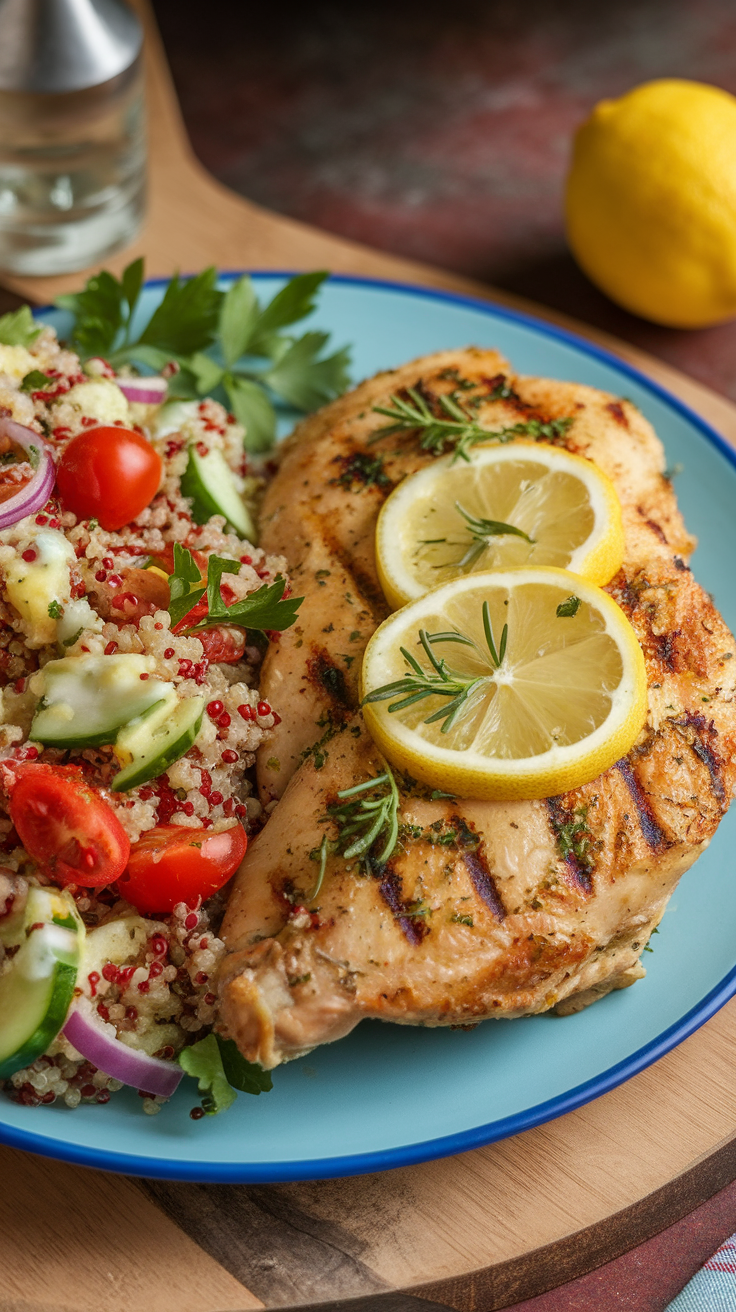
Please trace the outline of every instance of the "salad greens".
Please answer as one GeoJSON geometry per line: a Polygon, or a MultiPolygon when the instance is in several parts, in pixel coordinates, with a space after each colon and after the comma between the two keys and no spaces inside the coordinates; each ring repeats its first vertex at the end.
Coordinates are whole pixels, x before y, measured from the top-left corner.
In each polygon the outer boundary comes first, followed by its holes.
{"type": "MultiPolygon", "coordinates": [[[[126,267],[120,280],[106,270],[92,276],[81,292],[59,296],[56,304],[74,315],[71,343],[83,359],[102,355],[116,370],[125,363],[160,370],[173,362],[180,367],[169,383],[169,397],[183,399],[213,396],[226,404],[246,430],[245,446],[250,451],[266,451],[275,440],[276,418],[274,398],[299,411],[310,412],[343,392],[349,383],[349,347],[325,356],[330,334],[311,330],[298,337],[287,330],[314,312],[317,292],[329,274],[316,271],[295,276],[264,306],[260,304],[251,278],[245,274],[223,292],[217,288],[218,275],[214,266],[189,279],[171,278],[160,304],[142,327],[136,314],[144,279],[144,263],[142,257],[126,267]]],[[[5,327],[6,334],[29,331],[24,318],[5,327]]],[[[13,315],[0,320],[0,341],[4,323],[13,315]]]]}
{"type": "Polygon", "coordinates": [[[207,595],[207,615],[197,620],[187,632],[195,632],[221,621],[249,629],[262,631],[285,630],[295,622],[297,612],[303,598],[283,598],[286,581],[280,575],[270,584],[265,584],[245,598],[228,605],[223,601],[220,584],[223,573],[238,573],[241,567],[239,562],[213,555],[208,558],[207,586],[192,587],[191,584],[201,584],[201,574],[190,551],[177,542],[174,546],[174,573],[169,576],[170,598],[169,611],[174,628],[207,595]]]}
{"type": "Polygon", "coordinates": [[[26,347],[30,346],[40,334],[43,328],[34,321],[29,305],[24,305],[18,309],[7,313],[0,318],[0,345],[20,345],[26,347]]]}
{"type": "Polygon", "coordinates": [[[225,1110],[236,1100],[235,1089],[255,1095],[272,1090],[272,1080],[269,1072],[245,1060],[232,1040],[224,1040],[211,1032],[207,1037],[183,1049],[179,1055],[178,1061],[184,1071],[198,1080],[198,1087],[202,1097],[202,1107],[206,1114],[213,1115],[225,1110]]]}

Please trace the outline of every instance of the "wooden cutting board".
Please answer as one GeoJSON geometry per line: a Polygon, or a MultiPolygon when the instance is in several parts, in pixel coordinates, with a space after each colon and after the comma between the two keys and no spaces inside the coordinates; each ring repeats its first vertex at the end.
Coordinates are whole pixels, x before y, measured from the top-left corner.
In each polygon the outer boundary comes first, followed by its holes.
{"type": "MultiPolygon", "coordinates": [[[[441,1306],[489,1312],[554,1287],[618,1255],[677,1220],[736,1177],[736,1000],[674,1052],[617,1090],[539,1129],[455,1158],[359,1178],[278,1186],[195,1185],[123,1179],[0,1148],[0,1312],[225,1312],[266,1306],[385,1312],[420,1312],[441,1306]]],[[[724,399],[636,349],[535,306],[446,272],[390,257],[262,210],[218,185],[194,159],[186,139],[160,41],[144,0],[139,6],[148,28],[151,180],[148,223],[135,246],[105,263],[118,271],[139,252],[146,255],[148,276],[195,271],[212,262],[222,268],[331,269],[459,290],[530,310],[602,343],[683,398],[736,445],[736,408],[724,399]]],[[[5,286],[40,304],[81,283],[80,274],[56,279],[5,279],[5,286]]]]}

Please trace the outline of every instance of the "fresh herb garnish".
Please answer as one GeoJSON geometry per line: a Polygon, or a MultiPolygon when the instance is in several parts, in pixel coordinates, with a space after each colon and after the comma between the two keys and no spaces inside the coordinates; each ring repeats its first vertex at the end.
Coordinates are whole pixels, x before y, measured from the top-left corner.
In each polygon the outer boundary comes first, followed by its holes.
{"type": "Polygon", "coordinates": [[[398,813],[400,798],[393,772],[387,764],[384,773],[338,793],[338,802],[327,807],[329,816],[338,825],[338,844],[342,846],[342,855],[347,859],[359,857],[364,859],[371,855],[378,864],[386,864],[395,849],[399,834],[398,813]],[[383,842],[378,854],[371,854],[370,850],[382,838],[383,842]]]}
{"type": "Polygon", "coordinates": [[[306,898],[307,903],[313,901],[318,895],[322,887],[326,869],[326,865],[329,847],[326,833],[322,839],[320,847],[310,852],[310,859],[319,860],[320,864],[320,868],[316,882],[312,890],[306,898]]]}
{"type": "Polygon", "coordinates": [[[224,1073],[228,1082],[233,1088],[256,1096],[263,1092],[270,1092],[273,1088],[271,1073],[258,1065],[247,1061],[242,1055],[233,1040],[225,1040],[220,1035],[216,1036],[224,1073]]]}
{"type": "Polygon", "coordinates": [[[505,443],[516,437],[528,436],[538,440],[556,441],[566,433],[572,422],[572,417],[544,421],[533,419],[492,430],[482,427],[466,407],[462,406],[457,399],[446,395],[437,396],[437,401],[448,418],[438,417],[433,413],[424,397],[416,388],[407,388],[406,393],[410,400],[392,394],[390,407],[374,406],[374,411],[391,419],[391,424],[383,426],[373,435],[372,442],[399,432],[420,432],[420,448],[438,456],[448,448],[454,447],[454,458],[469,461],[469,451],[479,443],[495,441],[505,443]]]}
{"type": "Polygon", "coordinates": [[[358,488],[370,486],[391,487],[391,480],[385,473],[383,459],[379,456],[371,456],[365,452],[356,452],[347,458],[343,471],[334,482],[351,491],[357,484],[358,488]]]}
{"type": "Polygon", "coordinates": [[[24,305],[17,310],[7,313],[0,318],[0,345],[20,345],[28,348],[36,339],[42,331],[42,326],[36,323],[28,306],[24,305]]]}
{"type": "Polygon", "coordinates": [[[572,595],[563,602],[558,605],[556,609],[556,616],[560,618],[565,618],[574,617],[577,613],[581,604],[581,599],[574,595],[572,595]]]}
{"type": "Polygon", "coordinates": [[[228,1109],[236,1099],[235,1089],[256,1095],[273,1088],[269,1073],[242,1058],[234,1042],[223,1040],[213,1032],[194,1044],[186,1047],[179,1053],[178,1062],[184,1071],[198,1080],[198,1087],[202,1097],[202,1107],[206,1114],[213,1115],[228,1109]]]}
{"type": "Polygon", "coordinates": [[[28,393],[38,390],[43,390],[57,381],[40,370],[32,370],[24,376],[20,385],[20,391],[28,393]]]}
{"type": "Polygon", "coordinates": [[[410,670],[403,678],[374,690],[363,699],[364,704],[396,698],[387,708],[390,714],[405,709],[430,696],[449,698],[449,702],[423,720],[426,725],[442,720],[441,733],[447,733],[472,703],[473,696],[491,681],[504,660],[508,636],[508,624],[504,624],[498,649],[494,640],[488,602],[484,601],[482,609],[483,625],[487,648],[487,654],[471,639],[456,630],[431,634],[421,628],[417,637],[430,663],[430,669],[425,668],[403,647],[399,648],[410,670]],[[466,676],[449,668],[444,659],[437,659],[431,645],[440,642],[455,642],[472,648],[484,663],[490,663],[492,669],[489,674],[466,676]]]}
{"type": "MultiPolygon", "coordinates": [[[[519,528],[504,522],[474,516],[466,510],[456,500],[455,505],[459,513],[466,522],[471,536],[471,543],[461,559],[450,564],[455,568],[471,567],[488,548],[493,537],[505,535],[514,535],[522,538],[531,545],[536,541],[519,528]]],[[[448,568],[445,564],[434,568],[448,568]]],[[[437,542],[446,541],[438,538],[437,542]]]]}
{"type": "Polygon", "coordinates": [[[589,850],[592,842],[588,829],[588,806],[582,806],[577,808],[569,819],[563,823],[559,823],[553,818],[558,847],[563,859],[572,855],[580,865],[589,869],[593,863],[593,857],[589,850]]]}
{"type": "Polygon", "coordinates": [[[328,275],[324,271],[293,276],[265,307],[259,304],[251,278],[243,275],[224,292],[217,288],[217,272],[212,266],[190,280],[174,276],[148,322],[134,335],[134,325],[144,274],[141,258],[126,268],[120,280],[105,270],[89,279],[83,292],[59,297],[56,303],[76,316],[71,340],[83,358],[101,354],[114,368],[128,362],[158,370],[174,360],[180,367],[169,386],[169,395],[180,399],[213,395],[224,402],[246,429],[245,446],[250,451],[267,450],[275,438],[276,416],[272,395],[299,411],[311,411],[340,394],[348,384],[349,349],[345,347],[329,356],[323,355],[330,334],[312,331],[297,337],[285,330],[313,313],[318,289],[328,275]]]}
{"type": "Polygon", "coordinates": [[[120,280],[105,270],[91,276],[81,292],[65,294],[57,298],[56,304],[75,315],[71,341],[83,359],[100,355],[115,367],[125,363],[136,362],[158,369],[173,359],[179,359],[205,349],[214,341],[222,297],[216,287],[217,271],[211,266],[193,278],[182,281],[176,274],[168,284],[163,298],[137,336],[133,336],[133,323],[144,279],[144,261],[140,257],[125,269],[120,280]]]}
{"type": "Polygon", "coordinates": [[[54,600],[48,604],[48,616],[54,619],[58,619],[62,617],[64,613],[64,607],[58,600],[54,600]]]}
{"type": "Polygon", "coordinates": [[[178,543],[174,543],[174,572],[169,576],[170,598],[169,611],[173,627],[177,626],[206,595],[207,599],[207,613],[203,618],[198,617],[186,633],[194,633],[220,621],[263,632],[288,629],[295,621],[297,612],[303,598],[283,598],[286,582],[280,575],[270,584],[265,584],[245,598],[227,605],[221,597],[221,579],[223,573],[239,573],[241,567],[239,562],[213,555],[208,558],[207,586],[192,587],[191,584],[201,584],[201,574],[190,551],[178,543]]]}
{"type": "MultiPolygon", "coordinates": [[[[651,935],[650,940],[644,947],[643,951],[652,953],[654,949],[651,945],[651,935]]],[[[652,931],[652,935],[660,933],[658,927],[655,927],[652,931]]]]}

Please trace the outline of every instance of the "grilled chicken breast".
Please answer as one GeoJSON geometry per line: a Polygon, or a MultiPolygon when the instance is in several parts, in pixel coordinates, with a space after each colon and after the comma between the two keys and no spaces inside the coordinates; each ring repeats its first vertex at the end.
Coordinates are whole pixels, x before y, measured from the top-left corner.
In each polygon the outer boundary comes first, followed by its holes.
{"type": "Polygon", "coordinates": [[[267,654],[261,688],[284,717],[258,760],[262,800],[280,799],[236,877],[223,928],[228,951],[219,981],[222,1026],[249,1059],[270,1068],[348,1033],[364,1016],[423,1025],[460,1025],[557,1009],[574,1010],[643,976],[640,956],[681,875],[707,845],[729,804],[736,779],[736,644],[686,563],[693,548],[663,469],[663,450],[650,425],[630,403],[585,386],[516,376],[494,350],[443,352],[374,378],[301,424],[287,443],[264,504],[262,530],[265,549],[288,557],[293,590],[305,596],[298,621],[267,654]],[[401,842],[387,863],[364,866],[331,854],[318,898],[310,900],[319,868],[314,858],[324,833],[335,836],[324,818],[338,791],[377,775],[384,767],[358,710],[358,677],[364,644],[388,611],[377,581],[373,544],[377,514],[392,485],[430,460],[415,432],[375,437],[385,420],[373,410],[406,387],[417,387],[433,408],[440,393],[458,393],[488,429],[571,418],[565,434],[541,428],[542,436],[594,461],[613,479],[622,504],[626,539],[625,564],[607,589],[631,620],[645,653],[649,688],[648,721],[630,755],[588,786],[544,801],[488,803],[433,798],[425,787],[401,778],[401,842]]]}

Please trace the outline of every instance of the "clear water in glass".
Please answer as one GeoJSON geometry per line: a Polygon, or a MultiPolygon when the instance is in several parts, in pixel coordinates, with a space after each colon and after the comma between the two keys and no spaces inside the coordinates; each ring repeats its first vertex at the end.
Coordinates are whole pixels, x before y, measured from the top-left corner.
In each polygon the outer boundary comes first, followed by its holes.
{"type": "Polygon", "coordinates": [[[79,91],[52,95],[0,90],[0,268],[23,275],[42,276],[74,271],[87,267],[133,239],[141,225],[145,207],[145,119],[141,64],[139,59],[130,68],[108,82],[79,91]]]}

